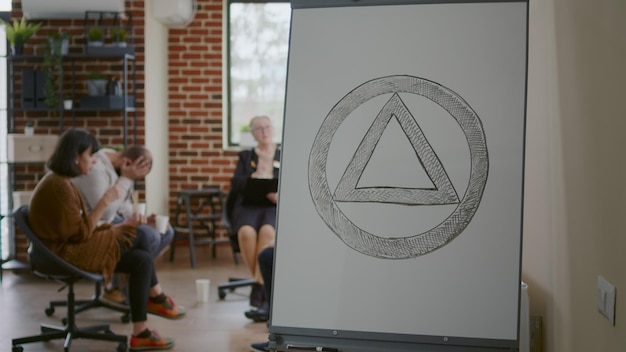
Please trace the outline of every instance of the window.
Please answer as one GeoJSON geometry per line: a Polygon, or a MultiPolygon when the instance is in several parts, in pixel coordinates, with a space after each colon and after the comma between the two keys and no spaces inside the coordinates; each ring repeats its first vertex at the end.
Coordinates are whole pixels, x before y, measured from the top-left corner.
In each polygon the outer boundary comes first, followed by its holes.
{"type": "Polygon", "coordinates": [[[228,0],[226,39],[227,37],[226,80],[227,89],[226,106],[226,146],[238,145],[240,141],[241,129],[248,125],[251,118],[257,115],[265,114],[271,118],[275,127],[275,140],[280,143],[283,120],[287,65],[289,32],[291,9],[289,2],[283,1],[272,1],[262,2],[250,0],[246,1],[228,0]]]}

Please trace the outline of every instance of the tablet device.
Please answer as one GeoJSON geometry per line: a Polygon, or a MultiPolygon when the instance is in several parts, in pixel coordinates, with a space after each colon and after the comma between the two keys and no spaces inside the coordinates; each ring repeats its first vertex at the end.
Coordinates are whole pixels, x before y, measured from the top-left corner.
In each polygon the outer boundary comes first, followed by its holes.
{"type": "Polygon", "coordinates": [[[248,178],[243,194],[243,206],[270,206],[275,204],[265,197],[267,194],[273,192],[277,192],[278,186],[278,178],[273,178],[269,179],[265,178],[248,178]]]}

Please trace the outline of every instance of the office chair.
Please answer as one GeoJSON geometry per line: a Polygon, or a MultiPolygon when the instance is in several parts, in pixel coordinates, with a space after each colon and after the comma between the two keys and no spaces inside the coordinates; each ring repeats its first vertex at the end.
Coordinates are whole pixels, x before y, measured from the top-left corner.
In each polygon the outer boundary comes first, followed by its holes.
{"type": "Polygon", "coordinates": [[[28,205],[23,205],[13,213],[16,226],[20,228],[30,242],[28,253],[30,268],[35,275],[60,282],[68,289],[67,298],[67,317],[63,327],[41,324],[41,334],[25,337],[12,339],[12,352],[20,352],[24,351],[22,344],[47,341],[55,339],[64,339],[64,351],[68,352],[73,339],[82,338],[117,342],[117,352],[127,352],[127,336],[114,334],[110,329],[108,324],[101,324],[83,328],[78,328],[75,322],[76,304],[74,293],[74,283],[82,279],[89,280],[98,283],[103,283],[103,278],[100,274],[84,271],[65,261],[45,246],[33,232],[28,224],[28,205]]]}
{"type": "MultiPolygon", "coordinates": [[[[235,202],[237,197],[237,193],[229,191],[226,197],[225,203],[222,209],[223,214],[222,219],[224,228],[227,232],[231,245],[235,264],[239,265],[238,256],[240,250],[237,233],[232,227],[232,219],[235,202]]],[[[226,297],[227,291],[233,292],[236,288],[250,286],[254,283],[254,279],[229,278],[229,282],[218,285],[218,295],[220,299],[224,299],[226,297]]]]}

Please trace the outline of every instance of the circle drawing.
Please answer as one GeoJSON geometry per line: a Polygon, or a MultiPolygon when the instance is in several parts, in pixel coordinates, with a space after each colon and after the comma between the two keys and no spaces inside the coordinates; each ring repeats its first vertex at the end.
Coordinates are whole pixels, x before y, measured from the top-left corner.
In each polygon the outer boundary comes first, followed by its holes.
{"type": "Polygon", "coordinates": [[[429,80],[407,75],[396,75],[373,79],[359,86],[342,98],[331,110],[320,127],[313,144],[309,158],[309,189],[317,212],[330,229],[349,247],[361,253],[375,257],[389,259],[405,259],[423,255],[439,248],[453,240],[467,227],[477,210],[485,188],[489,169],[489,164],[485,133],[480,119],[465,100],[448,88],[429,80]],[[441,107],[456,120],[466,137],[470,153],[470,175],[467,187],[457,206],[448,217],[434,227],[424,232],[402,237],[382,237],[368,232],[355,225],[341,210],[336,203],[329,186],[326,174],[326,166],[329,150],[335,133],[344,120],[360,105],[375,97],[386,94],[396,95],[402,93],[414,94],[427,98],[441,107]]]}

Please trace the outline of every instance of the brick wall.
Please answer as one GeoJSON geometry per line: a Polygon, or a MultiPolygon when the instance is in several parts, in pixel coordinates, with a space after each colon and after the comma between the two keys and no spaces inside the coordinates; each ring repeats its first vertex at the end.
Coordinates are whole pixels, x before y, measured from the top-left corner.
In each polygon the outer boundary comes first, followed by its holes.
{"type": "Polygon", "coordinates": [[[208,184],[213,185],[220,185],[223,190],[227,190],[236,162],[236,151],[223,151],[222,138],[223,108],[222,85],[222,24],[223,18],[222,11],[223,5],[222,0],[198,0],[199,8],[193,23],[184,29],[169,29],[169,96],[170,202],[170,208],[174,208],[176,191],[182,189],[196,189],[208,184]]]}
{"type": "MultiPolygon", "coordinates": [[[[223,117],[222,84],[222,0],[198,0],[199,7],[195,20],[185,29],[169,29],[169,138],[170,216],[174,215],[177,191],[183,189],[196,189],[206,185],[218,185],[226,191],[237,160],[237,151],[225,151],[222,147],[222,121],[223,117]]],[[[143,144],[145,140],[144,81],[144,1],[126,0],[126,11],[133,16],[133,33],[136,61],[136,105],[137,122],[134,126],[132,114],[129,119],[129,144],[143,144]],[[133,126],[137,131],[137,141],[132,140],[133,126]]],[[[105,145],[119,145],[123,143],[122,132],[122,114],[118,112],[81,112],[75,114],[75,119],[65,115],[63,122],[65,127],[73,125],[89,129],[105,145]]],[[[43,20],[43,25],[36,36],[30,39],[25,47],[25,54],[41,54],[49,33],[62,31],[71,33],[70,54],[84,54],[84,20],[43,20]]],[[[36,134],[59,134],[59,119],[58,113],[40,112],[15,115],[15,132],[22,133],[27,122],[34,122],[36,134]]],[[[76,61],[76,80],[84,80],[91,71],[97,69],[110,76],[115,74],[120,79],[121,63],[108,60],[81,60],[76,61]]],[[[44,172],[42,165],[17,166],[15,190],[28,190],[33,188],[44,172]]],[[[26,242],[24,238],[18,237],[18,258],[24,259],[26,242]]],[[[12,17],[21,17],[21,0],[13,0],[12,17]]],[[[150,197],[143,194],[144,186],[141,181],[137,186],[143,199],[150,197]]],[[[17,76],[16,95],[20,90],[21,84],[17,76]]],[[[70,67],[64,67],[66,73],[70,67]]],[[[84,95],[84,91],[77,92],[84,95]]]]}

